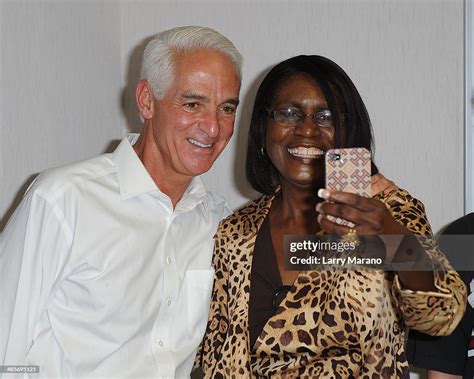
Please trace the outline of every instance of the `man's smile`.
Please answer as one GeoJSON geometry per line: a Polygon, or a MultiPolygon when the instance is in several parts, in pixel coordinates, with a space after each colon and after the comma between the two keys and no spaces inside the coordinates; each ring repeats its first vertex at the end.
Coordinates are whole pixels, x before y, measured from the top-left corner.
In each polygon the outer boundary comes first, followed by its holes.
{"type": "Polygon", "coordinates": [[[213,146],[213,143],[209,143],[207,144],[196,140],[191,138],[187,138],[187,141],[191,143],[193,145],[202,148],[209,148],[213,146]]]}

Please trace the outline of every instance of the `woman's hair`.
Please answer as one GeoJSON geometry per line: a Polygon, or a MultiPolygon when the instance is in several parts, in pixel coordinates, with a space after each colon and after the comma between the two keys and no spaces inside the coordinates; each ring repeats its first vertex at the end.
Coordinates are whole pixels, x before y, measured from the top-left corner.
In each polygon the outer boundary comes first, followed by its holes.
{"type": "MultiPolygon", "coordinates": [[[[278,173],[266,154],[262,154],[262,147],[265,147],[266,125],[268,119],[267,110],[271,108],[281,86],[286,80],[297,75],[304,75],[313,80],[318,84],[325,97],[333,117],[335,128],[335,148],[356,147],[364,147],[373,152],[371,122],[366,108],[355,86],[344,70],[331,60],[321,56],[313,55],[309,56],[301,55],[286,60],[274,66],[266,76],[257,91],[250,123],[246,161],[246,176],[253,189],[264,194],[273,194],[278,186],[278,173]],[[341,130],[344,126],[345,137],[341,143],[341,130]]],[[[372,174],[378,173],[378,169],[372,161],[372,174]]]]}
{"type": "Polygon", "coordinates": [[[234,64],[236,73],[241,80],[241,74],[242,56],[229,39],[211,28],[198,26],[183,26],[164,31],[155,36],[147,45],[144,51],[141,72],[141,79],[146,79],[150,84],[156,99],[162,98],[173,81],[175,72],[175,64],[174,59],[176,53],[199,49],[209,49],[219,52],[228,56],[234,64]]]}

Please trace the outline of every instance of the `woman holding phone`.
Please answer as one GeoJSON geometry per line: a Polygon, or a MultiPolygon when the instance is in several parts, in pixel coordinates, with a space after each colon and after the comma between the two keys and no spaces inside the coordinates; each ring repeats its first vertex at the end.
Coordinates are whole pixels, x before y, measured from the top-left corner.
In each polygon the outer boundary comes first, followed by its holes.
{"type": "MultiPolygon", "coordinates": [[[[335,62],[320,56],[297,56],[277,64],[264,79],[257,92],[250,126],[246,167],[249,183],[264,195],[221,222],[215,237],[214,267],[216,271],[209,321],[202,347],[202,364],[205,378],[276,377],[294,378],[307,377],[335,378],[364,377],[408,377],[408,366],[404,350],[406,325],[429,334],[447,334],[455,327],[464,309],[466,292],[463,283],[435,247],[423,251],[426,259],[432,261],[436,271],[416,273],[410,272],[391,273],[380,270],[352,270],[337,268],[327,271],[285,271],[283,252],[283,235],[336,234],[369,234],[430,235],[431,231],[421,202],[413,198],[405,191],[397,189],[387,194],[380,193],[371,198],[324,189],[324,153],[331,148],[360,147],[371,149],[372,139],[370,119],[358,92],[346,73],[335,62]],[[333,221],[339,217],[352,222],[347,226],[333,221]]],[[[378,171],[372,164],[372,174],[378,171]]]]}

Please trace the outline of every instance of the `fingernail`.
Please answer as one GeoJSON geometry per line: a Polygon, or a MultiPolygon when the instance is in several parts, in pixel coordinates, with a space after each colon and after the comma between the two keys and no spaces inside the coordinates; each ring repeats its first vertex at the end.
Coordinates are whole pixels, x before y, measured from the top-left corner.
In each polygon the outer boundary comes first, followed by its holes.
{"type": "Polygon", "coordinates": [[[330,193],[325,189],[322,188],[318,190],[318,195],[319,197],[325,199],[326,201],[329,197],[330,193]]]}
{"type": "Polygon", "coordinates": [[[323,215],[321,214],[319,214],[317,218],[318,225],[319,224],[321,224],[322,219],[323,215]]]}
{"type": "Polygon", "coordinates": [[[322,213],[321,207],[322,209],[322,203],[317,203],[316,207],[315,208],[318,213],[322,213]]]}

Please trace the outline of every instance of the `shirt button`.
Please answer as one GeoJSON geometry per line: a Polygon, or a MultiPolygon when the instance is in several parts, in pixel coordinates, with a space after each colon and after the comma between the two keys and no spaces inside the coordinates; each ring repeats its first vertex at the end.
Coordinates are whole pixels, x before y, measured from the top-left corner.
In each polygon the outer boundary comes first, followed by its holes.
{"type": "Polygon", "coordinates": [[[164,342],[162,340],[158,340],[157,342],[159,347],[163,347],[164,346],[164,342]]]}
{"type": "Polygon", "coordinates": [[[171,264],[173,259],[172,258],[171,256],[168,256],[166,259],[167,264],[171,264]]]}
{"type": "Polygon", "coordinates": [[[169,308],[171,306],[172,302],[173,301],[169,298],[167,298],[166,300],[166,304],[169,308]]]}

